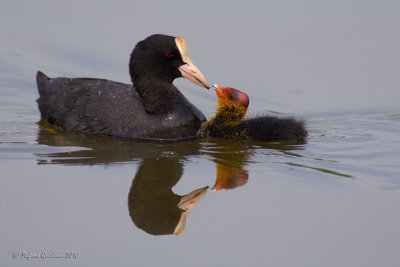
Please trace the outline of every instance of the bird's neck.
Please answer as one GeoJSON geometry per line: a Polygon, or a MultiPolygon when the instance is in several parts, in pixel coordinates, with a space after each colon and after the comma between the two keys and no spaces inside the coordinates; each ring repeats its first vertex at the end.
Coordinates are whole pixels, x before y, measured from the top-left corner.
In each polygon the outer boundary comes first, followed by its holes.
{"type": "Polygon", "coordinates": [[[218,99],[218,107],[214,117],[213,117],[203,124],[202,131],[211,131],[219,129],[220,130],[226,128],[230,128],[238,125],[246,114],[247,108],[237,103],[223,99],[218,99]]]}
{"type": "Polygon", "coordinates": [[[132,81],[134,89],[136,90],[142,99],[144,107],[148,113],[153,114],[160,114],[167,113],[173,110],[179,99],[182,95],[176,87],[172,84],[172,80],[162,77],[154,76],[151,70],[147,70],[142,68],[134,68],[130,70],[130,72],[132,81]]]}

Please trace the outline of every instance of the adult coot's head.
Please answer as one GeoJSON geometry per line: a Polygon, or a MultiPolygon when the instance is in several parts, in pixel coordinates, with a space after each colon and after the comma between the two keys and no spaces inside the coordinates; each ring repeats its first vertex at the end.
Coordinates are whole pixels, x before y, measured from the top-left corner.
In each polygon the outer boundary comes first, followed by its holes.
{"type": "MultiPolygon", "coordinates": [[[[167,92],[153,92],[159,90],[156,88],[164,88],[168,85],[173,86],[172,83],[175,78],[184,77],[197,84],[208,89],[209,87],[207,82],[200,70],[192,63],[189,57],[185,40],[182,38],[159,34],[155,34],[150,36],[143,40],[137,43],[131,55],[129,66],[130,75],[135,88],[143,98],[146,93],[148,95],[153,93],[159,99],[154,99],[153,102],[157,102],[161,101],[160,96],[166,96],[163,98],[174,98],[167,92]]],[[[149,103],[144,103],[147,110],[152,109],[149,103]]]]}

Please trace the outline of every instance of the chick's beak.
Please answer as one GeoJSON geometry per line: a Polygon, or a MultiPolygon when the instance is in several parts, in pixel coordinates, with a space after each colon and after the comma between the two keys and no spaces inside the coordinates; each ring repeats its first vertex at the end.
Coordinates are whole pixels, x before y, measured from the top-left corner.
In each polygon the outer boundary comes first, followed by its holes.
{"type": "Polygon", "coordinates": [[[223,87],[220,86],[216,84],[213,84],[212,88],[214,89],[218,97],[223,97],[223,92],[222,94],[223,90],[223,87]]]}

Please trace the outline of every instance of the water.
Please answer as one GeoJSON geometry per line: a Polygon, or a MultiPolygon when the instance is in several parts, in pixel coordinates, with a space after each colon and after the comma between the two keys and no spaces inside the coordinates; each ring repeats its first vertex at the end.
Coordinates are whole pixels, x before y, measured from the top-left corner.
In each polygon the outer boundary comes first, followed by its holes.
{"type": "MultiPolygon", "coordinates": [[[[329,4],[316,1],[275,3],[259,1],[240,3],[217,1],[185,2],[181,1],[120,3],[71,1],[57,4],[50,1],[21,2],[3,1],[0,6],[0,207],[2,222],[0,229],[0,266],[7,266],[111,266],[357,266],[399,266],[400,225],[400,159],[399,63],[398,2],[341,1],[329,4]],[[127,63],[133,44],[152,33],[164,33],[183,36],[187,40],[190,57],[211,83],[236,87],[250,95],[250,115],[269,110],[307,118],[310,135],[306,144],[210,141],[195,140],[169,144],[140,143],[63,131],[41,122],[35,100],[38,96],[34,78],[38,68],[51,76],[98,77],[129,83],[127,63]]],[[[215,94],[181,79],[174,83],[209,119],[216,106],[215,94]]]]}

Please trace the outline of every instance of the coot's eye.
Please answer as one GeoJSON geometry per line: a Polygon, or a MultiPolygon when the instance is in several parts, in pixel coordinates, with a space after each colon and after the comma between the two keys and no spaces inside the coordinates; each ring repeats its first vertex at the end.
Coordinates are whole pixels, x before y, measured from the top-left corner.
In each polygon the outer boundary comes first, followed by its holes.
{"type": "Polygon", "coordinates": [[[228,94],[230,95],[228,96],[230,100],[233,100],[234,99],[234,95],[231,93],[232,94],[228,94]]]}
{"type": "Polygon", "coordinates": [[[166,51],[165,56],[168,58],[172,58],[174,56],[173,53],[167,52],[166,51]]]}

